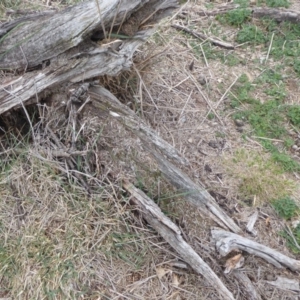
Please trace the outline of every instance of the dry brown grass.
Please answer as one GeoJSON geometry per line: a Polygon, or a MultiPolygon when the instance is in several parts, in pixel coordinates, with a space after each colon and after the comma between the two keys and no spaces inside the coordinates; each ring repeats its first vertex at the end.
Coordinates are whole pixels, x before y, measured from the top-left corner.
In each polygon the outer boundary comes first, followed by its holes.
{"type": "MultiPolygon", "coordinates": [[[[52,139],[43,131],[47,123],[66,146],[71,138],[72,130],[66,119],[61,103],[67,100],[67,96],[60,92],[50,96],[41,108],[43,112],[43,123],[33,123],[34,131],[27,137],[23,134],[13,134],[2,138],[0,181],[0,266],[0,297],[12,299],[198,299],[217,299],[217,295],[206,283],[204,279],[197,276],[186,266],[177,267],[181,261],[174,252],[141,218],[131,205],[130,200],[121,188],[122,178],[129,179],[155,199],[165,213],[180,226],[186,239],[235,294],[236,299],[246,299],[235,278],[223,274],[224,261],[219,259],[210,240],[211,221],[203,218],[179,196],[179,192],[166,183],[159,173],[155,164],[144,150],[139,141],[111,118],[97,114],[91,104],[87,104],[80,118],[81,129],[76,146],[78,150],[88,152],[87,156],[76,156],[76,168],[91,187],[90,195],[62,158],[53,157],[53,151],[57,149],[52,139]]],[[[100,78],[100,83],[107,87],[189,160],[191,165],[185,170],[194,181],[205,185],[214,195],[222,208],[244,228],[249,214],[253,213],[253,207],[247,207],[240,200],[246,197],[235,177],[252,174],[259,183],[263,193],[260,197],[260,218],[256,226],[259,233],[257,240],[290,255],[278,233],[283,227],[268,204],[263,201],[276,184],[281,191],[297,185],[296,177],[288,175],[290,187],[280,187],[285,175],[275,176],[271,170],[249,169],[246,157],[256,160],[256,155],[266,156],[258,142],[252,139],[244,140],[233,122],[226,92],[241,74],[246,73],[253,78],[260,73],[251,61],[261,55],[257,49],[239,49],[235,51],[245,64],[229,67],[217,59],[208,58],[217,47],[181,33],[169,27],[171,21],[167,21],[136,55],[134,68],[116,78],[100,78]],[[237,165],[224,164],[224,157],[238,158],[236,150],[244,148],[245,157],[241,157],[237,165]],[[265,222],[269,218],[271,227],[265,222]],[[268,177],[270,186],[265,185],[268,177]]],[[[246,256],[244,271],[267,299],[296,299],[294,294],[280,291],[264,284],[272,274],[285,274],[250,256],[246,256]]],[[[219,36],[227,36],[229,41],[233,40],[235,33],[230,27],[215,28],[213,17],[201,18],[196,14],[204,5],[206,1],[191,1],[187,7],[190,23],[200,32],[204,27],[207,35],[213,35],[219,29],[219,36]]],[[[52,5],[59,7],[72,3],[51,1],[52,5]]],[[[34,2],[42,6],[46,4],[34,2]]]]}

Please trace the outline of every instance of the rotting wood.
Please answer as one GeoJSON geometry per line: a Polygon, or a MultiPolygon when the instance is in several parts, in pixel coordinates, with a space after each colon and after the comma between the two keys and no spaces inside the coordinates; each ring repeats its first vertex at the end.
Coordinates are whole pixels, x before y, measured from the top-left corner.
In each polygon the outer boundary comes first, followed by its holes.
{"type": "Polygon", "coordinates": [[[171,146],[158,136],[155,132],[145,125],[141,119],[140,119],[124,105],[119,102],[117,98],[104,88],[95,86],[90,89],[90,95],[94,102],[94,106],[99,108],[100,110],[110,112],[111,116],[114,117],[128,129],[141,139],[144,144],[144,148],[152,154],[155,159],[160,170],[169,182],[170,182],[184,194],[184,198],[190,202],[200,210],[203,216],[212,218],[218,224],[236,233],[241,232],[241,230],[230,217],[226,215],[222,209],[218,205],[215,200],[205,189],[205,188],[194,183],[187,175],[174,165],[168,161],[154,149],[159,149],[163,155],[176,160],[185,165],[186,160],[181,158],[180,154],[171,146]]]}
{"type": "Polygon", "coordinates": [[[290,258],[283,254],[273,249],[268,247],[246,238],[242,237],[238,235],[221,229],[216,228],[211,230],[213,240],[216,242],[216,247],[221,256],[225,256],[232,251],[238,249],[249,253],[250,254],[260,257],[272,264],[278,268],[286,267],[294,271],[300,271],[300,261],[290,258]]]}
{"type": "Polygon", "coordinates": [[[132,196],[131,200],[135,203],[145,219],[171,246],[181,257],[186,263],[188,263],[195,272],[203,276],[211,286],[213,286],[222,299],[234,299],[233,295],[227,288],[216,274],[212,270],[183,238],[180,229],[168,218],[162,213],[160,209],[148,196],[128,182],[127,182],[122,185],[132,196]]]}
{"type": "Polygon", "coordinates": [[[95,107],[103,111],[108,112],[119,121],[128,129],[129,129],[143,141],[149,143],[150,141],[165,155],[170,159],[172,159],[183,165],[187,165],[190,163],[183,157],[182,157],[178,151],[168,143],[161,138],[149,127],[140,119],[125,105],[119,102],[119,100],[106,89],[102,87],[98,86],[94,86],[89,89],[89,94],[94,101],[93,103],[95,107]]]}
{"type": "Polygon", "coordinates": [[[115,19],[116,26],[120,23],[127,11],[130,12],[135,10],[143,2],[140,0],[121,1],[115,0],[104,0],[99,3],[101,7],[99,16],[98,6],[96,0],[91,0],[66,9],[42,21],[38,20],[23,21],[8,32],[1,42],[0,59],[0,69],[21,69],[24,65],[24,59],[30,69],[49,59],[55,57],[71,48],[75,47],[85,40],[86,37],[98,28],[100,29],[102,23],[111,25],[116,14],[119,16],[115,19]]]}
{"type": "Polygon", "coordinates": [[[255,236],[257,235],[257,231],[254,228],[256,222],[258,218],[258,211],[256,210],[250,217],[246,226],[246,230],[250,233],[251,233],[255,236]]]}
{"type": "MultiPolygon", "coordinates": [[[[36,22],[37,20],[41,21],[47,18],[47,19],[51,16],[55,14],[55,11],[51,11],[35,12],[29,13],[24,12],[23,14],[27,14],[26,15],[22,17],[12,21],[5,22],[0,25],[0,39],[11,30],[17,26],[18,25],[22,23],[34,20],[36,22]]],[[[16,13],[18,13],[17,10],[16,13]]],[[[11,11],[10,15],[12,13],[11,11]]]]}
{"type": "MultiPolygon", "coordinates": [[[[281,9],[262,7],[241,7],[240,5],[231,3],[227,5],[222,5],[218,7],[213,10],[202,10],[201,12],[197,12],[198,15],[203,16],[214,16],[222,14],[225,14],[231,11],[242,9],[246,9],[250,11],[251,11],[252,17],[257,18],[262,18],[267,17],[272,19],[278,22],[288,21],[294,23],[299,23],[300,19],[300,13],[292,10],[285,9],[281,9]]],[[[183,17],[185,12],[183,10],[183,17]]]]}
{"type": "Polygon", "coordinates": [[[250,300],[260,300],[262,299],[260,295],[254,286],[249,278],[246,274],[239,270],[234,270],[232,273],[232,275],[236,278],[240,285],[240,287],[243,291],[243,293],[247,298],[245,299],[250,300]]]}
{"type": "Polygon", "coordinates": [[[106,75],[115,76],[121,71],[129,69],[132,64],[132,57],[137,48],[155,32],[155,24],[177,7],[177,0],[152,0],[148,2],[140,0],[129,1],[105,0],[100,3],[101,18],[97,9],[96,0],[92,0],[67,9],[52,16],[42,16],[43,21],[29,20],[18,24],[15,20],[13,29],[7,25],[0,29],[8,33],[0,38],[0,69],[17,69],[23,71],[31,69],[31,72],[16,77],[11,75],[11,80],[0,85],[0,114],[15,107],[19,107],[21,103],[31,104],[35,102],[41,92],[52,89],[56,86],[69,82],[82,82],[98,76],[106,75]],[[118,33],[124,27],[125,33],[131,31],[132,36],[122,36],[117,40],[102,41],[99,45],[90,39],[94,32],[101,30],[101,22],[106,23],[106,29],[112,34],[111,27],[116,25],[118,33]],[[145,9],[149,15],[151,23],[149,27],[141,18],[145,18],[145,9]],[[148,9],[151,3],[152,10],[148,9]]]}
{"type": "Polygon", "coordinates": [[[280,289],[300,293],[300,285],[299,280],[291,279],[279,276],[278,276],[276,280],[274,281],[267,281],[265,282],[276,287],[280,289]]]}

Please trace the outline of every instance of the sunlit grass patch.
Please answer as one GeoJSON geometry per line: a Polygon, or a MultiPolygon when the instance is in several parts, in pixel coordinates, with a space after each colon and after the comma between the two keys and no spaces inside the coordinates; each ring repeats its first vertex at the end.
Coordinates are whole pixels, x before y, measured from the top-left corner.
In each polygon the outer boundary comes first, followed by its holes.
{"type": "Polygon", "coordinates": [[[258,205],[264,202],[269,202],[275,199],[288,196],[295,190],[295,183],[285,177],[282,170],[271,158],[266,155],[245,149],[241,149],[234,152],[234,154],[225,158],[223,162],[228,172],[237,182],[239,191],[240,199],[248,201],[251,200],[253,204],[258,205]]]}

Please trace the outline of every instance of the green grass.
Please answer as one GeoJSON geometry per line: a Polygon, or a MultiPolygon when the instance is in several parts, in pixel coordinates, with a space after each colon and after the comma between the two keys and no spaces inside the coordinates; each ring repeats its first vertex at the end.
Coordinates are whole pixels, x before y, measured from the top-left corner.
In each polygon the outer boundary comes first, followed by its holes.
{"type": "MultiPolygon", "coordinates": [[[[230,97],[231,101],[231,107],[237,110],[232,118],[244,120],[249,123],[253,129],[253,135],[263,138],[259,142],[270,152],[274,161],[281,165],[285,171],[300,172],[300,164],[289,156],[288,152],[289,148],[293,145],[293,141],[288,133],[289,123],[298,129],[300,125],[300,107],[298,104],[292,105],[286,105],[286,99],[288,94],[283,77],[283,69],[289,73],[286,77],[300,76],[300,43],[299,39],[300,33],[300,25],[287,22],[283,22],[279,24],[272,20],[268,19],[264,19],[258,22],[254,25],[246,18],[241,22],[235,23],[236,17],[228,14],[220,19],[218,19],[230,25],[239,25],[239,29],[236,36],[236,42],[240,44],[245,44],[245,47],[252,47],[260,45],[262,51],[266,53],[269,52],[269,55],[277,64],[271,68],[264,62],[265,67],[259,76],[251,83],[245,74],[241,76],[233,89],[230,97]],[[282,145],[275,144],[272,139],[282,140],[282,145]],[[259,91],[263,94],[260,98],[252,96],[259,91]]],[[[284,5],[285,1],[278,1],[267,1],[267,4],[273,7],[284,5]]]]}
{"type": "Polygon", "coordinates": [[[234,0],[233,2],[236,4],[238,4],[242,7],[248,7],[249,6],[249,2],[251,1],[247,0],[234,0]]]}
{"type": "Polygon", "coordinates": [[[250,44],[262,44],[266,42],[268,40],[267,39],[265,35],[262,30],[257,27],[257,26],[249,24],[250,25],[247,24],[243,25],[242,26],[237,35],[236,40],[239,44],[247,43],[250,44]]]}
{"type": "Polygon", "coordinates": [[[276,163],[280,164],[284,171],[293,172],[300,172],[300,164],[289,156],[286,152],[293,144],[287,130],[287,122],[291,122],[298,127],[300,122],[298,113],[300,110],[300,105],[286,105],[284,102],[286,95],[285,85],[282,81],[282,76],[277,72],[267,69],[252,85],[245,74],[240,77],[232,91],[231,98],[231,106],[236,109],[239,108],[236,113],[233,114],[233,118],[247,121],[253,129],[253,135],[261,139],[259,141],[271,154],[273,159],[276,163]],[[264,89],[265,96],[263,102],[259,99],[253,98],[251,94],[254,91],[257,84],[264,89]],[[272,140],[282,140],[280,148],[272,140]]]}
{"type": "Polygon", "coordinates": [[[238,9],[230,11],[228,13],[220,15],[219,15],[215,18],[222,24],[227,24],[233,26],[240,26],[251,19],[251,11],[250,9],[246,9],[242,8],[244,9],[238,9]]]}
{"type": "Polygon", "coordinates": [[[291,181],[285,178],[282,168],[277,165],[274,160],[266,155],[260,154],[253,151],[249,151],[245,149],[241,149],[234,152],[232,155],[225,158],[223,163],[228,173],[233,176],[238,184],[239,194],[242,201],[247,201],[256,199],[255,205],[258,205],[264,202],[270,202],[279,197],[288,197],[295,188],[295,184],[291,181]]]}
{"type": "Polygon", "coordinates": [[[286,219],[284,220],[289,220],[296,216],[299,212],[299,208],[295,202],[294,200],[289,197],[285,197],[277,199],[271,202],[273,207],[280,217],[286,219]]]}
{"type": "Polygon", "coordinates": [[[300,225],[299,223],[297,227],[290,230],[281,231],[280,234],[286,241],[288,248],[295,254],[299,254],[300,252],[300,225]],[[297,242],[297,246],[296,244],[297,242]]]}
{"type": "Polygon", "coordinates": [[[110,185],[103,184],[90,195],[71,179],[56,171],[54,162],[40,160],[31,155],[35,150],[28,145],[24,140],[18,143],[16,139],[11,139],[12,146],[10,152],[1,156],[0,171],[0,275],[0,295],[18,299],[21,293],[23,299],[78,299],[82,297],[87,299],[100,298],[111,288],[111,282],[116,270],[124,276],[143,269],[149,263],[149,252],[155,253],[156,249],[150,249],[142,232],[138,232],[132,227],[129,212],[125,208],[128,204],[128,200],[115,192],[110,185]]]}
{"type": "Polygon", "coordinates": [[[287,0],[265,0],[264,2],[268,7],[277,8],[281,7],[288,8],[290,6],[290,2],[287,0]]]}

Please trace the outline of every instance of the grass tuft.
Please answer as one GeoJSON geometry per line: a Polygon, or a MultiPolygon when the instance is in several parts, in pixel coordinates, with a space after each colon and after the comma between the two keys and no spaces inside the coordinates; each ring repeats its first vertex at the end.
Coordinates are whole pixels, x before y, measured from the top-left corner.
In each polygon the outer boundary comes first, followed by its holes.
{"type": "Polygon", "coordinates": [[[295,184],[291,181],[285,178],[281,168],[269,157],[261,154],[243,149],[235,151],[233,155],[224,159],[223,163],[227,170],[227,172],[237,180],[241,199],[247,202],[250,198],[252,202],[255,198],[255,205],[258,205],[264,202],[270,202],[277,198],[286,197],[292,193],[295,188],[295,184]]]}
{"type": "Polygon", "coordinates": [[[286,219],[284,220],[289,220],[293,218],[299,212],[299,208],[295,202],[294,200],[289,197],[284,197],[274,200],[272,203],[272,205],[280,217],[286,219]]]}

